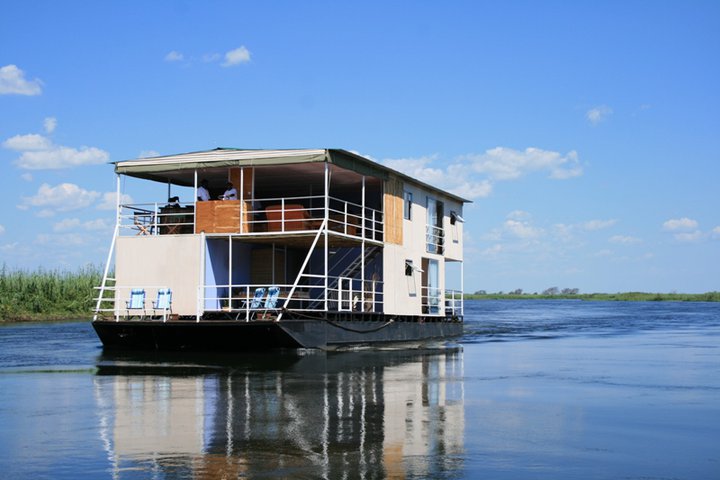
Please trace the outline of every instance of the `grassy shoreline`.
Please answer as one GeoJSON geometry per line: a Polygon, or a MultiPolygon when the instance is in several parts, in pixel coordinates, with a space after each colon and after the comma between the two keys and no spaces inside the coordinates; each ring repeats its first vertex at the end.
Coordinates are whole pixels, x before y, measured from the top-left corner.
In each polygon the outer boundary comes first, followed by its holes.
{"type": "Polygon", "coordinates": [[[74,272],[40,269],[33,272],[21,270],[9,270],[5,264],[0,270],[0,323],[31,321],[58,321],[85,318],[90,319],[96,293],[94,289],[102,281],[102,272],[99,267],[89,266],[74,272]]]}
{"type": "MultiPolygon", "coordinates": [[[[4,264],[0,270],[0,323],[74,320],[91,318],[96,292],[93,288],[99,285],[102,279],[102,269],[92,266],[86,267],[74,272],[40,269],[35,271],[9,270],[4,264]]],[[[559,299],[593,301],[670,301],[693,302],[720,302],[720,292],[714,291],[700,294],[627,292],[611,294],[603,293],[562,295],[520,294],[487,294],[483,295],[465,294],[465,300],[555,300],[559,299]]]]}

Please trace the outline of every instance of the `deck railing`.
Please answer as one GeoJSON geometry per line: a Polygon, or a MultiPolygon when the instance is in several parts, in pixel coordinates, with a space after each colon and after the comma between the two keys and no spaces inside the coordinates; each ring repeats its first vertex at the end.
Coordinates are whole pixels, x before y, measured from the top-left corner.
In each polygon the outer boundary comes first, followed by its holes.
{"type": "MultiPolygon", "coordinates": [[[[239,235],[261,235],[292,232],[317,231],[326,215],[325,196],[302,196],[300,197],[282,197],[257,199],[253,202],[247,201],[240,204],[243,226],[237,231],[239,235]]],[[[195,232],[196,217],[195,203],[164,204],[160,203],[121,204],[119,216],[119,236],[135,236],[178,234],[191,234],[195,232]]],[[[331,232],[357,238],[379,241],[383,240],[383,215],[381,211],[334,197],[328,197],[327,204],[328,228],[331,232]]]]}
{"type": "Polygon", "coordinates": [[[112,317],[116,320],[134,318],[141,320],[156,320],[167,321],[172,313],[172,294],[170,294],[168,308],[158,308],[159,292],[168,286],[137,285],[133,286],[114,286],[94,287],[103,296],[93,299],[99,303],[95,312],[97,317],[112,317]],[[137,299],[132,300],[132,291],[143,291],[142,302],[137,299]]]}
{"type": "Polygon", "coordinates": [[[207,285],[199,287],[197,311],[197,318],[208,312],[222,313],[237,320],[247,321],[268,318],[277,318],[278,314],[285,309],[302,314],[306,314],[310,318],[316,318],[318,312],[352,312],[383,313],[383,303],[382,282],[345,278],[337,278],[336,286],[325,288],[324,284],[312,285],[299,285],[293,290],[293,284],[255,284],[207,285]],[[275,297],[271,297],[271,289],[280,289],[275,297]]]}
{"type": "Polygon", "coordinates": [[[425,286],[421,288],[421,302],[423,314],[434,315],[459,316],[463,316],[463,295],[461,291],[453,290],[447,290],[443,291],[439,288],[425,286]]]}

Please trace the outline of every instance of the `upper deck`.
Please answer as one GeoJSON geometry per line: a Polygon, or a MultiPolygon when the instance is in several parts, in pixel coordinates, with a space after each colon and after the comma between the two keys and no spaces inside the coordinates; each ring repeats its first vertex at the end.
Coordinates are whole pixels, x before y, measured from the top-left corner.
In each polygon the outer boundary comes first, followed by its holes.
{"type": "Polygon", "coordinates": [[[383,216],[381,211],[334,197],[305,196],[291,197],[256,198],[250,201],[230,200],[214,200],[201,202],[164,204],[160,203],[120,204],[118,223],[120,236],[184,235],[203,234],[210,236],[233,236],[248,242],[277,242],[299,245],[308,245],[327,218],[327,229],[333,245],[352,245],[364,240],[376,244],[382,244],[384,239],[383,216]]]}

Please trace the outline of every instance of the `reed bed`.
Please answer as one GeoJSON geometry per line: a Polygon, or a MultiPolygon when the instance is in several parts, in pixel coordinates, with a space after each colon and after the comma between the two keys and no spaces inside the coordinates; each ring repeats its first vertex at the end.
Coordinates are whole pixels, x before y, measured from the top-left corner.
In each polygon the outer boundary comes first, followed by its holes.
{"type": "Polygon", "coordinates": [[[4,264],[0,270],[0,322],[36,320],[52,320],[76,318],[90,318],[94,306],[95,288],[102,281],[102,270],[95,266],[84,267],[74,272],[59,270],[51,270],[39,269],[35,271],[11,270],[4,264]]]}

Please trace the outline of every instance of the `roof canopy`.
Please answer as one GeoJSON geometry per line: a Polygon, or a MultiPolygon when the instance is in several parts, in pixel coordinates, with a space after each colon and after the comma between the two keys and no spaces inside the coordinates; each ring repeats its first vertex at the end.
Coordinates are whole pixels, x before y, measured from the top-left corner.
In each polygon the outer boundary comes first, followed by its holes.
{"type": "Polygon", "coordinates": [[[361,156],[342,149],[255,150],[224,148],[218,148],[211,150],[115,162],[115,173],[162,182],[171,182],[179,185],[192,186],[194,181],[188,171],[235,167],[269,166],[321,162],[327,162],[362,175],[375,177],[384,180],[392,173],[404,179],[441,193],[457,201],[469,202],[462,198],[434,187],[361,156]]]}

